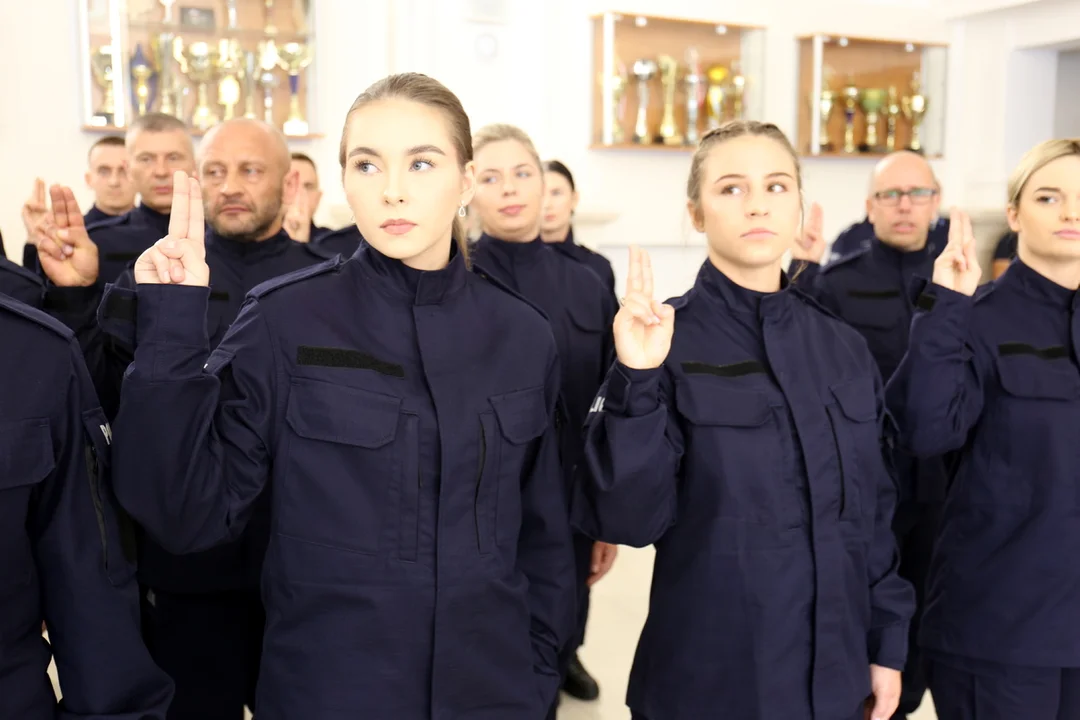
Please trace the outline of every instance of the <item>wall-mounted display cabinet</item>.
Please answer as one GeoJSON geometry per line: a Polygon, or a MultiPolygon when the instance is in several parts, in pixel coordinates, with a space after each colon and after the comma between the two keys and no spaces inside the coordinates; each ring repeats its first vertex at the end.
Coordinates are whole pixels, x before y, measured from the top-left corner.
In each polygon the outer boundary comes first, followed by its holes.
{"type": "Polygon", "coordinates": [[[798,39],[800,46],[798,147],[802,153],[813,156],[878,157],[895,150],[912,149],[931,157],[941,157],[944,143],[947,46],[818,34],[798,39]]]}
{"type": "Polygon", "coordinates": [[[681,150],[694,147],[707,130],[733,118],[761,119],[764,107],[764,29],[716,22],[646,16],[612,11],[593,16],[594,48],[593,118],[592,148],[643,149],[663,148],[681,150]]]}
{"type": "Polygon", "coordinates": [[[83,129],[90,131],[122,131],[136,118],[149,112],[162,112],[183,119],[199,135],[221,120],[242,116],[264,119],[294,138],[314,137],[309,120],[310,97],[308,75],[314,48],[311,0],[79,0],[81,56],[83,60],[83,129]]]}

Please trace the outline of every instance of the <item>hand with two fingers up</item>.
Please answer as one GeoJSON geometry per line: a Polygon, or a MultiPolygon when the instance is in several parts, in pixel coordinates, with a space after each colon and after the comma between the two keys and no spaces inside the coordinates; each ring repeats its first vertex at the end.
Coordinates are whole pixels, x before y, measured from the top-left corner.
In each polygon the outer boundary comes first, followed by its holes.
{"type": "Polygon", "coordinates": [[[209,268],[206,262],[204,215],[200,185],[196,179],[181,171],[174,173],[173,193],[168,234],[145,251],[137,260],[133,268],[136,284],[166,284],[209,287],[209,268]]]}
{"type": "Polygon", "coordinates": [[[290,238],[298,242],[307,242],[311,241],[312,212],[308,198],[308,193],[302,190],[297,193],[296,198],[292,204],[288,206],[283,222],[283,226],[290,238]]]}
{"type": "Polygon", "coordinates": [[[950,225],[947,245],[935,262],[932,280],[934,284],[971,297],[978,287],[982,272],[976,254],[975,241],[970,218],[965,212],[954,208],[950,215],[950,225]]]}
{"type": "Polygon", "coordinates": [[[815,202],[811,205],[809,216],[805,221],[800,236],[796,238],[796,242],[792,252],[792,258],[797,261],[805,261],[820,264],[824,256],[826,245],[824,237],[823,218],[823,209],[819,203],[815,202]]]}
{"type": "Polygon", "coordinates": [[[83,216],[71,188],[55,185],[49,188],[52,209],[41,228],[37,238],[38,260],[41,268],[53,284],[59,287],[89,287],[97,281],[99,274],[99,255],[97,246],[90,240],[84,223],[83,216]]]}
{"type": "Polygon", "coordinates": [[[651,369],[661,367],[670,350],[673,334],[675,311],[671,305],[661,303],[653,298],[654,286],[651,261],[647,252],[635,246],[630,248],[630,262],[626,296],[613,322],[613,332],[617,356],[620,363],[631,369],[651,369]]]}

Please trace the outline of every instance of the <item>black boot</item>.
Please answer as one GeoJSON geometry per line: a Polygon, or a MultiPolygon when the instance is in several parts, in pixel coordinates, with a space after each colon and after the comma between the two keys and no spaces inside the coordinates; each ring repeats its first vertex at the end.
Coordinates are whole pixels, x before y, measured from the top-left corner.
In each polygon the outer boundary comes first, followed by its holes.
{"type": "Polygon", "coordinates": [[[584,667],[575,653],[568,666],[565,679],[562,686],[562,690],[572,697],[586,701],[596,700],[599,696],[599,688],[597,683],[584,667]]]}

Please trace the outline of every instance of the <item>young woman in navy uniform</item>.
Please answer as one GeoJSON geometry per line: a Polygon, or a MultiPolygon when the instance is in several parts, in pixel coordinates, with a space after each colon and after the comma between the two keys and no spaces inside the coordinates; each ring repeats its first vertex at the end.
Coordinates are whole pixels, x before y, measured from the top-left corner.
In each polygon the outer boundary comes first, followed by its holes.
{"type": "MultiPolygon", "coordinates": [[[[562,395],[568,415],[564,462],[568,483],[580,463],[583,438],[581,432],[589,407],[612,360],[611,324],[616,308],[614,295],[586,265],[552,249],[540,236],[544,191],[543,165],[529,136],[520,129],[504,123],[483,127],[474,134],[474,150],[477,166],[477,191],[471,206],[478,214],[483,233],[474,250],[475,261],[539,307],[549,319],[558,346],[562,373],[562,395]]],[[[580,535],[575,538],[578,596],[578,630],[563,652],[564,688],[568,693],[587,700],[598,698],[599,688],[577,658],[576,650],[583,642],[589,602],[589,587],[608,571],[616,556],[616,547],[580,535]]]]}
{"type": "Polygon", "coordinates": [[[173,552],[203,549],[238,535],[263,487],[272,486],[272,536],[262,575],[267,622],[257,704],[259,720],[386,718],[416,719],[533,720],[542,717],[558,689],[557,651],[566,637],[572,603],[572,556],[554,418],[560,378],[555,342],[543,316],[507,290],[467,267],[466,247],[455,217],[472,197],[475,182],[468,118],[454,94],[422,74],[402,74],[379,81],[357,99],[347,117],[339,153],[346,196],[368,244],[358,252],[256,287],[220,346],[209,352],[205,324],[208,291],[199,185],[183,177],[172,208],[170,233],[136,262],[139,343],[125,381],[116,425],[118,496],[144,527],[173,552]]]}
{"type": "Polygon", "coordinates": [[[615,279],[610,261],[605,257],[575,242],[573,232],[572,219],[580,198],[572,174],[565,164],[557,160],[549,160],[544,165],[544,177],[545,199],[541,227],[541,239],[560,252],[584,264],[594,271],[608,289],[614,294],[615,290],[615,279]]]}
{"type": "Polygon", "coordinates": [[[598,539],[641,547],[655,543],[657,551],[649,613],[630,678],[628,705],[640,720],[697,720],[718,715],[745,720],[888,720],[897,707],[913,599],[912,587],[897,575],[898,558],[890,523],[897,492],[880,445],[886,416],[877,369],[863,338],[790,285],[781,270],[782,257],[795,243],[801,221],[801,182],[797,155],[782,132],[771,124],[735,120],[706,135],[693,159],[686,195],[694,227],[707,236],[709,256],[689,293],[665,305],[653,299],[653,278],[648,254],[632,250],[627,296],[614,324],[617,359],[588,422],[586,452],[589,468],[575,501],[575,524],[598,539]]]}
{"type": "Polygon", "coordinates": [[[1080,422],[1080,371],[1076,358],[1080,335],[1080,140],[1053,140],[1035,147],[1020,161],[1009,181],[1008,223],[1018,235],[1018,258],[1000,278],[977,290],[981,275],[969,218],[954,212],[948,246],[934,264],[933,279],[915,291],[920,309],[912,321],[909,349],[888,388],[889,406],[896,415],[904,444],[921,457],[957,450],[961,460],[945,501],[942,528],[931,565],[921,639],[927,651],[929,685],[941,720],[1072,720],[1080,716],[1080,543],[1080,453],[1076,435],[1080,422]]]}

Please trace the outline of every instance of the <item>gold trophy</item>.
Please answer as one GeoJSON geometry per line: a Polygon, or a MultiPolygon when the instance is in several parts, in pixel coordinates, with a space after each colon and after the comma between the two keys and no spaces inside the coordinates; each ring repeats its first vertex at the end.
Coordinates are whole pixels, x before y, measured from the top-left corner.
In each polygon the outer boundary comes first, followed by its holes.
{"type": "Polygon", "coordinates": [[[310,46],[302,43],[290,42],[283,45],[279,51],[278,65],[289,74],[290,100],[290,109],[288,118],[283,126],[283,133],[288,136],[303,136],[309,134],[309,124],[303,117],[300,104],[299,93],[299,77],[301,72],[312,62],[313,58],[310,46]]]}
{"type": "Polygon", "coordinates": [[[660,136],[664,145],[681,145],[684,137],[677,131],[674,112],[675,94],[678,76],[678,64],[672,57],[661,54],[658,58],[658,66],[660,71],[664,93],[663,117],[660,127],[660,136]]]}
{"type": "Polygon", "coordinates": [[[141,44],[136,46],[136,48],[130,62],[130,70],[133,82],[134,97],[138,116],[146,115],[153,99],[152,94],[153,89],[151,81],[155,74],[155,68],[151,61],[146,57],[141,44]]]}
{"type": "Polygon", "coordinates": [[[744,100],[746,81],[745,76],[741,73],[739,60],[732,63],[732,71],[733,75],[732,79],[733,111],[734,118],[739,119],[744,119],[744,100]]]}
{"type": "Polygon", "coordinates": [[[812,111],[819,113],[819,134],[817,143],[819,150],[827,151],[832,148],[828,125],[836,100],[836,94],[832,91],[827,89],[822,91],[819,97],[811,97],[812,111]]]}
{"type": "Polygon", "coordinates": [[[880,111],[886,106],[887,98],[887,91],[879,88],[869,88],[862,91],[861,98],[861,106],[866,116],[866,129],[864,142],[860,149],[865,152],[874,152],[879,150],[878,127],[880,119],[880,111]]]}
{"type": "Polygon", "coordinates": [[[269,35],[273,35],[277,33],[277,29],[273,22],[274,0],[264,0],[264,5],[265,21],[264,32],[269,35]]]}
{"type": "Polygon", "coordinates": [[[190,44],[182,53],[181,71],[196,85],[196,102],[191,121],[192,128],[203,131],[209,130],[221,120],[210,104],[209,86],[217,78],[220,59],[219,52],[206,42],[199,41],[190,44]]]}
{"type": "Polygon", "coordinates": [[[886,148],[889,153],[893,152],[896,148],[896,135],[897,119],[901,112],[898,92],[896,86],[890,86],[888,90],[888,104],[886,112],[887,122],[887,131],[886,148]]]}
{"type": "Polygon", "coordinates": [[[272,40],[259,44],[259,68],[258,83],[263,91],[263,120],[271,125],[275,124],[273,105],[273,94],[280,82],[273,72],[279,61],[279,55],[274,41],[272,40]]]}
{"type": "Polygon", "coordinates": [[[243,71],[240,65],[241,53],[237,40],[221,39],[219,43],[219,63],[218,67],[221,77],[218,87],[218,103],[224,107],[223,120],[229,120],[235,118],[235,108],[239,104],[241,92],[239,77],[243,71]]]}
{"type": "Polygon", "coordinates": [[[725,66],[716,65],[709,68],[706,72],[708,86],[706,91],[707,125],[709,130],[716,129],[724,122],[726,113],[726,82],[729,72],[725,66]]]}
{"type": "MultiPolygon", "coordinates": [[[[158,94],[160,98],[160,112],[180,118],[183,113],[181,97],[183,93],[177,73],[181,60],[183,40],[168,29],[151,39],[151,54],[157,75],[158,94]]],[[[164,8],[163,24],[168,27],[174,24],[172,12],[176,0],[157,0],[164,8]]]]}
{"type": "Polygon", "coordinates": [[[858,87],[854,85],[854,81],[849,79],[848,84],[842,91],[842,95],[845,105],[845,132],[844,153],[856,153],[854,122],[859,101],[860,91],[858,87]]]}
{"type": "Polygon", "coordinates": [[[626,67],[616,59],[618,71],[614,74],[602,79],[603,90],[610,95],[613,108],[611,144],[622,144],[625,140],[625,131],[623,127],[623,120],[625,108],[625,97],[628,81],[626,67]]]}
{"type": "Polygon", "coordinates": [[[114,124],[116,108],[115,95],[113,84],[115,73],[113,57],[113,48],[109,46],[101,46],[91,56],[91,69],[95,80],[102,92],[103,98],[101,103],[91,118],[91,124],[95,126],[110,126],[114,124]]]}
{"type": "Polygon", "coordinates": [[[648,123],[649,83],[657,74],[659,70],[657,63],[650,59],[638,59],[633,66],[633,74],[638,84],[638,107],[634,135],[634,142],[641,144],[648,144],[652,142],[652,137],[650,136],[648,123]]]}
{"type": "Polygon", "coordinates": [[[919,128],[927,109],[927,99],[921,93],[921,74],[916,71],[913,75],[911,86],[911,95],[902,98],[902,112],[911,125],[911,136],[910,149],[916,151],[921,150],[919,128]]]}
{"type": "Polygon", "coordinates": [[[688,71],[685,78],[686,90],[687,129],[685,141],[687,145],[697,145],[700,139],[699,126],[699,118],[704,96],[706,78],[702,72],[699,53],[696,48],[692,47],[686,51],[686,58],[688,71]]]}
{"type": "Polygon", "coordinates": [[[258,117],[256,111],[256,95],[258,87],[260,67],[258,55],[252,51],[246,51],[243,55],[244,64],[242,72],[242,77],[244,84],[244,118],[254,119],[258,117]]]}

